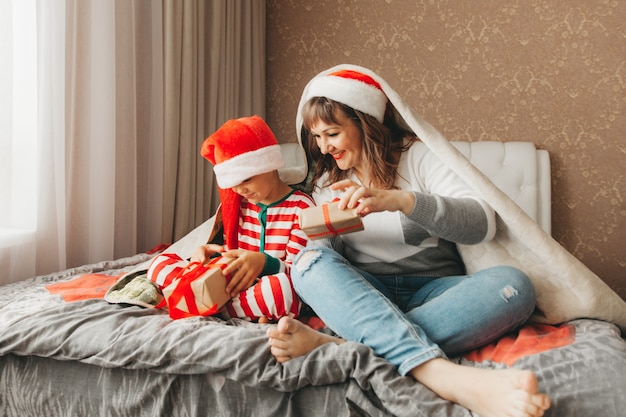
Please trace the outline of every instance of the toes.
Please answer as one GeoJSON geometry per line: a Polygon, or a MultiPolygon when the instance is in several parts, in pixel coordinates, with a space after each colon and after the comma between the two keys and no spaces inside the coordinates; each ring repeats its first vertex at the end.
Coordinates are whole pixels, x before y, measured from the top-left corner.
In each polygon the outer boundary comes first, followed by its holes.
{"type": "Polygon", "coordinates": [[[278,331],[276,328],[276,326],[272,326],[266,329],[266,335],[270,340],[278,337],[278,331]]]}
{"type": "Polygon", "coordinates": [[[294,322],[295,321],[290,318],[286,316],[280,318],[276,326],[278,330],[279,331],[283,333],[289,333],[293,332],[294,322]]]}
{"type": "Polygon", "coordinates": [[[536,397],[538,397],[535,402],[536,405],[543,410],[546,410],[550,408],[551,404],[550,398],[546,395],[545,394],[541,394],[536,397]]]}
{"type": "Polygon", "coordinates": [[[286,351],[280,348],[274,347],[276,346],[271,346],[270,349],[271,354],[272,354],[279,363],[284,363],[292,359],[293,358],[289,355],[288,355],[286,351]]]}

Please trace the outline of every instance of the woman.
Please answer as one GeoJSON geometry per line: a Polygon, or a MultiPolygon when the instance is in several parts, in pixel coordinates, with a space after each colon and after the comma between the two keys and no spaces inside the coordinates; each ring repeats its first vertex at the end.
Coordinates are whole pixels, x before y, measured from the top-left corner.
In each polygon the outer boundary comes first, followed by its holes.
{"type": "Polygon", "coordinates": [[[341,339],[317,332],[294,320],[284,319],[267,331],[272,353],[280,363],[307,353],[321,344],[349,340],[363,343],[396,366],[402,375],[410,375],[445,399],[457,403],[483,416],[541,416],[549,406],[549,396],[538,392],[538,381],[532,372],[520,370],[488,370],[462,366],[449,361],[447,357],[481,346],[516,328],[527,320],[535,307],[535,291],[527,276],[516,268],[501,266],[467,275],[455,244],[474,244],[491,239],[496,231],[494,211],[467,187],[465,183],[442,164],[403,122],[376,80],[377,76],[365,68],[346,66],[331,72],[327,71],[312,79],[305,89],[298,111],[298,132],[315,167],[313,196],[317,204],[339,198],[341,207],[353,208],[364,219],[364,231],[315,242],[300,253],[292,266],[292,279],[297,293],[341,339]]]}

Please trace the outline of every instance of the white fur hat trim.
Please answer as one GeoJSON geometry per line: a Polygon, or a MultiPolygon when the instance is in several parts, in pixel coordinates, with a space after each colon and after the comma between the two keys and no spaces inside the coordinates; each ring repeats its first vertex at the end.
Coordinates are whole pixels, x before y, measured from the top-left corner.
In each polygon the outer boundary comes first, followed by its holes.
{"type": "Polygon", "coordinates": [[[383,123],[387,102],[387,98],[381,89],[361,81],[333,75],[326,75],[314,78],[309,85],[306,97],[307,100],[313,97],[325,97],[344,104],[376,118],[379,122],[383,123]]]}
{"type": "Polygon", "coordinates": [[[240,184],[245,180],[254,176],[282,168],[285,165],[279,144],[265,147],[235,156],[221,163],[214,165],[214,171],[218,185],[224,189],[231,188],[240,184]]]}

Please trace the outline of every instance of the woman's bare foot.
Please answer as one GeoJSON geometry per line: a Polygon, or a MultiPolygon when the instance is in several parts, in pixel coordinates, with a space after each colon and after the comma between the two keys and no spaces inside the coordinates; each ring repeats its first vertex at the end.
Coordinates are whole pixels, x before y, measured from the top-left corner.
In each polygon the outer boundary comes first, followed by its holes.
{"type": "Polygon", "coordinates": [[[269,339],[270,349],[272,354],[280,364],[297,357],[305,355],[316,348],[327,343],[344,343],[342,339],[319,332],[295,319],[288,317],[281,317],[276,326],[268,327],[267,334],[269,339]]]}
{"type": "Polygon", "coordinates": [[[417,380],[427,386],[444,399],[457,403],[469,409],[483,417],[541,417],[550,406],[550,400],[547,395],[538,392],[538,384],[536,376],[530,371],[513,369],[497,370],[491,370],[459,365],[442,358],[437,358],[424,363],[411,371],[411,375],[417,380]]]}

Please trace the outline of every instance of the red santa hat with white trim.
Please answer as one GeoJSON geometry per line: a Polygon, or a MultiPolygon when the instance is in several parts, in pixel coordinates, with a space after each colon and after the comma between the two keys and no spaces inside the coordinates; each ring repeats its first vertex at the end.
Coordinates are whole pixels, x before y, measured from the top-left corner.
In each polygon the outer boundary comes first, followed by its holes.
{"type": "Polygon", "coordinates": [[[356,110],[374,117],[380,122],[383,122],[387,104],[387,97],[383,91],[380,84],[372,77],[362,72],[351,69],[339,69],[339,70],[318,76],[312,79],[307,87],[303,98],[307,100],[313,97],[324,97],[349,106],[356,110]]]}
{"type": "Polygon", "coordinates": [[[229,120],[203,142],[201,150],[201,155],[212,163],[219,190],[222,207],[222,218],[226,246],[230,249],[236,249],[238,245],[238,231],[241,196],[231,189],[248,178],[282,168],[284,164],[280,147],[272,131],[261,117],[256,115],[229,120]]]}

